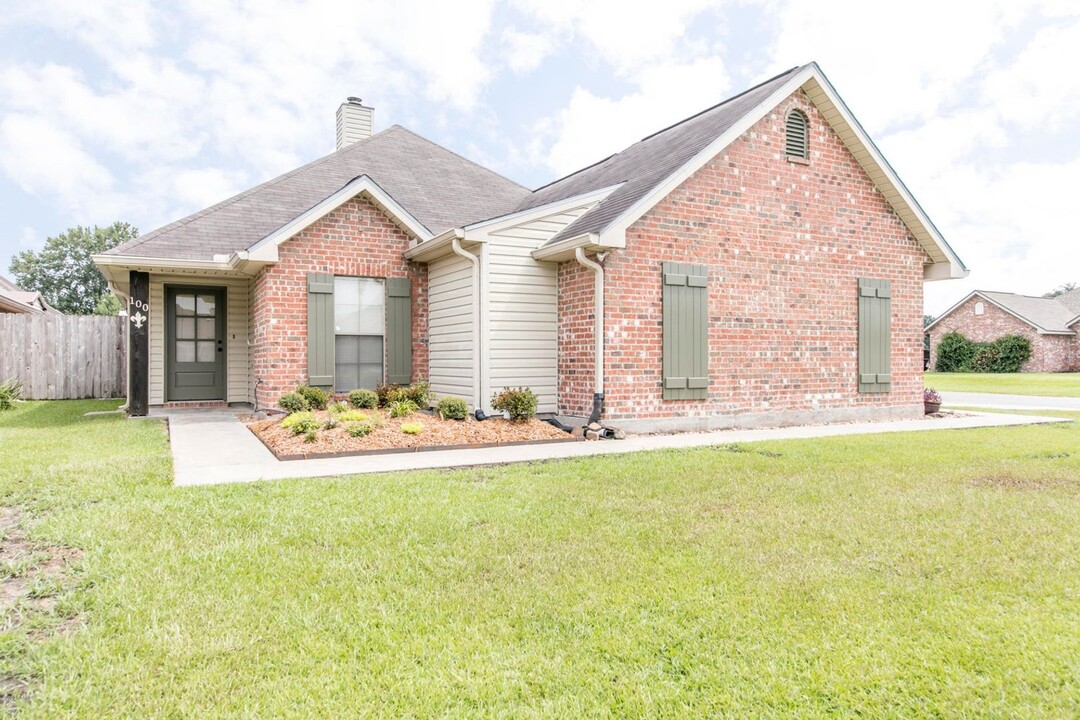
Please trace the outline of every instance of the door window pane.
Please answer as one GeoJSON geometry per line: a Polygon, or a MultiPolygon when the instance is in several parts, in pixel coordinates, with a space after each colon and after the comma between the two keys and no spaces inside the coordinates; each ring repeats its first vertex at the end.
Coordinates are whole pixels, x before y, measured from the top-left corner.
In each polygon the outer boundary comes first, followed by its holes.
{"type": "Polygon", "coordinates": [[[177,316],[191,316],[195,314],[195,306],[196,308],[195,296],[190,294],[177,294],[175,297],[175,308],[177,316]]]}
{"type": "Polygon", "coordinates": [[[199,295],[197,299],[196,311],[198,315],[205,316],[211,316],[215,315],[216,307],[216,297],[213,295],[199,295]]]}
{"type": "Polygon", "coordinates": [[[195,339],[195,319],[190,317],[178,317],[177,322],[176,335],[177,339],[195,339]]]}
{"type": "Polygon", "coordinates": [[[197,323],[198,339],[216,339],[216,322],[215,318],[200,318],[197,319],[197,323]]]}
{"type": "Polygon", "coordinates": [[[176,362],[195,362],[195,341],[176,341],[176,362]]]}
{"type": "Polygon", "coordinates": [[[215,343],[213,340],[207,341],[201,340],[197,342],[197,356],[196,361],[202,363],[215,362],[215,343]]]}

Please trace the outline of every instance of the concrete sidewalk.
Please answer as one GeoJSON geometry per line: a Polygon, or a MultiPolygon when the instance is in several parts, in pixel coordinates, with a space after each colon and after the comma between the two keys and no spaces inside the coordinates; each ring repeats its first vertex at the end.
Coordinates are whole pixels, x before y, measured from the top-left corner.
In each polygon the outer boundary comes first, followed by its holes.
{"type": "Polygon", "coordinates": [[[964,417],[873,422],[648,436],[633,436],[625,440],[450,450],[309,460],[278,461],[244,425],[233,411],[222,410],[181,410],[161,413],[168,418],[176,485],[185,486],[290,478],[300,478],[501,464],[678,448],[689,448],[722,444],[896,432],[952,430],[969,428],[1014,426],[1062,421],[1056,418],[985,413],[974,413],[964,417]]]}
{"type": "Polygon", "coordinates": [[[999,394],[991,393],[941,392],[943,405],[957,407],[976,407],[992,409],[1051,411],[1055,410],[1080,411],[1080,397],[1057,397],[999,394]]]}

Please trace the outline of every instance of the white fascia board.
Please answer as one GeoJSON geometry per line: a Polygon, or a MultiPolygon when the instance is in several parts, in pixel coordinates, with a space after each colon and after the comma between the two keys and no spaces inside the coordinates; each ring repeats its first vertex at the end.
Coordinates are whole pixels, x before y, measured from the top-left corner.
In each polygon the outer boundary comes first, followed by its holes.
{"type": "Polygon", "coordinates": [[[425,240],[431,237],[431,232],[387,193],[372,179],[366,175],[361,175],[349,182],[342,188],[280,228],[258,241],[246,251],[249,260],[268,262],[275,262],[279,259],[277,249],[279,245],[315,223],[337,208],[361,194],[363,194],[413,236],[425,240]]]}
{"type": "Polygon", "coordinates": [[[620,244],[611,244],[603,242],[601,236],[596,233],[587,233],[569,238],[552,245],[547,245],[530,253],[535,260],[559,262],[575,258],[577,248],[583,248],[587,251],[598,252],[625,247],[625,236],[620,244]]]}
{"type": "Polygon", "coordinates": [[[463,228],[466,239],[482,241],[489,235],[552,215],[558,214],[581,207],[598,204],[625,183],[619,183],[614,185],[547,204],[474,223],[463,228]]]}
{"type": "Polygon", "coordinates": [[[454,239],[462,240],[466,237],[463,228],[452,228],[436,236],[407,249],[403,254],[406,260],[421,262],[429,262],[452,253],[452,244],[454,239]]]}
{"type": "Polygon", "coordinates": [[[816,63],[810,63],[719,137],[616,219],[600,233],[600,244],[625,244],[625,232],[635,222],[698,170],[716,156],[797,90],[804,88],[817,106],[821,98],[815,98],[811,90],[820,90],[817,96],[824,96],[837,111],[829,121],[835,131],[838,124],[851,131],[893,193],[882,193],[885,198],[897,211],[900,218],[926,249],[928,243],[943,258],[930,265],[948,265],[946,270],[924,270],[924,280],[964,278],[969,271],[944,239],[874,144],[816,63]]]}
{"type": "Polygon", "coordinates": [[[39,315],[44,313],[43,309],[17,300],[0,293],[0,308],[8,312],[19,314],[24,314],[39,315]]]}

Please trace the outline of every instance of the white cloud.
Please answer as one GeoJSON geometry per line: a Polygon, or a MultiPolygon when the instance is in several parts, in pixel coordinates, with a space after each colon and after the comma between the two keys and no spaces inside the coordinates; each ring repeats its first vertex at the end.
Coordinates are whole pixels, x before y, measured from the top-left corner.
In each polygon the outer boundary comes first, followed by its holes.
{"type": "Polygon", "coordinates": [[[20,248],[33,250],[38,248],[43,244],[43,240],[39,238],[34,228],[28,226],[24,226],[20,234],[19,243],[20,248]]]}
{"type": "Polygon", "coordinates": [[[525,74],[537,68],[545,58],[555,50],[555,40],[551,35],[534,32],[523,32],[514,28],[506,28],[502,34],[502,41],[505,47],[505,58],[511,70],[519,74],[525,74]]]}
{"type": "Polygon", "coordinates": [[[537,137],[551,137],[551,145],[535,148],[542,156],[542,161],[559,174],[565,174],[620,150],[645,136],[722,100],[730,82],[722,59],[713,57],[686,64],[659,65],[643,70],[637,80],[640,90],[617,99],[599,97],[581,87],[576,88],[567,106],[556,115],[554,121],[544,120],[535,129],[537,137]]]}

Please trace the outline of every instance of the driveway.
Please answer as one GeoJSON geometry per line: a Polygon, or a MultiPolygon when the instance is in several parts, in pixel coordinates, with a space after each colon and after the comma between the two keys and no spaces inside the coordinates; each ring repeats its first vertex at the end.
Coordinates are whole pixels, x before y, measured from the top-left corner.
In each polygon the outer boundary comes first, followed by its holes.
{"type": "Polygon", "coordinates": [[[1068,410],[1080,412],[1080,397],[1052,397],[987,393],[945,392],[941,392],[943,404],[949,406],[975,407],[1001,409],[1050,410],[1068,410]]]}

